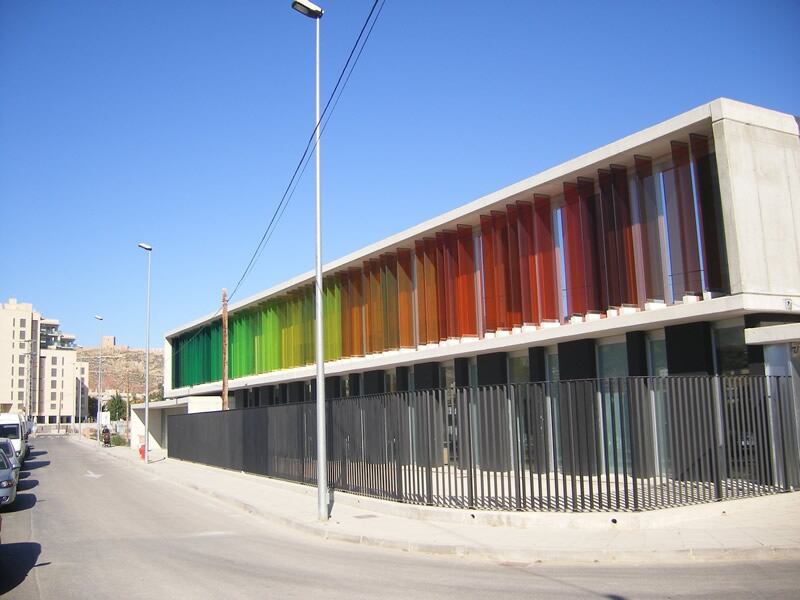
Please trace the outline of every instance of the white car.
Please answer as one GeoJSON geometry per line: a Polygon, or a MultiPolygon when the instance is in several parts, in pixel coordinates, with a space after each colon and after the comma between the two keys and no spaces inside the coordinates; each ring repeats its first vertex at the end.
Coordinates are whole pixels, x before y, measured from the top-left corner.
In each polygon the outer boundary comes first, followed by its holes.
{"type": "Polygon", "coordinates": [[[28,451],[27,442],[28,436],[27,425],[20,415],[8,413],[6,414],[0,414],[0,437],[8,438],[13,444],[15,451],[21,462],[23,463],[28,451]]]}
{"type": "Polygon", "coordinates": [[[19,474],[22,466],[22,462],[16,454],[16,452],[12,443],[8,438],[0,438],[0,452],[4,453],[6,457],[11,464],[14,473],[14,477],[17,482],[19,481],[19,474]]]}
{"type": "Polygon", "coordinates": [[[13,503],[16,497],[17,487],[17,482],[14,476],[13,469],[10,463],[7,459],[4,453],[0,452],[0,506],[7,506],[13,503]]]}

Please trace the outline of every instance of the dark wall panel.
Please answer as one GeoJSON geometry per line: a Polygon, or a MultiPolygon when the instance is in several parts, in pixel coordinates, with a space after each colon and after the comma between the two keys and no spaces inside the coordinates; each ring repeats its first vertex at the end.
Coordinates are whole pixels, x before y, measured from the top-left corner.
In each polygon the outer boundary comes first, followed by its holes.
{"type": "Polygon", "coordinates": [[[508,383],[508,379],[507,360],[506,353],[500,352],[496,353],[491,353],[477,356],[477,371],[478,385],[496,385],[508,383]]]}
{"type": "Polygon", "coordinates": [[[641,331],[634,331],[626,333],[626,344],[628,371],[628,376],[644,376],[648,375],[647,358],[647,342],[646,333],[641,331]]]}
{"type": "Polygon", "coordinates": [[[456,387],[464,387],[469,385],[469,358],[456,358],[454,361],[454,375],[456,387]]]}
{"type": "Polygon", "coordinates": [[[349,396],[357,396],[361,395],[360,382],[360,373],[348,373],[348,378],[349,396]]]}
{"type": "Polygon", "coordinates": [[[665,335],[668,371],[670,375],[691,374],[701,373],[710,375],[714,374],[713,359],[713,349],[711,335],[711,328],[709,322],[697,322],[665,327],[665,335]]]}
{"type": "Polygon", "coordinates": [[[409,391],[409,374],[410,368],[406,366],[396,367],[396,391],[401,392],[409,391]]]}
{"type": "Polygon", "coordinates": [[[426,389],[435,389],[440,387],[439,376],[439,363],[435,362],[428,363],[422,363],[414,365],[414,381],[415,389],[419,390],[426,389]]]}
{"type": "Polygon", "coordinates": [[[582,339],[558,344],[559,370],[561,380],[587,379],[596,378],[595,344],[595,340],[591,339],[582,339]]]}
{"type": "Polygon", "coordinates": [[[364,372],[364,394],[366,395],[383,393],[385,390],[385,375],[383,370],[376,370],[372,371],[364,372]]]}
{"type": "Polygon", "coordinates": [[[547,381],[546,363],[545,362],[546,352],[544,347],[532,347],[528,349],[529,365],[529,380],[533,382],[547,381]]]}

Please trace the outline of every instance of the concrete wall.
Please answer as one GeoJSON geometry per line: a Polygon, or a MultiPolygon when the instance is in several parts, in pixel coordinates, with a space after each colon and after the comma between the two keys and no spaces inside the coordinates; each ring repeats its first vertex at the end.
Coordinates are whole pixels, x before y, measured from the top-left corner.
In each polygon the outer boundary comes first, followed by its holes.
{"type": "Polygon", "coordinates": [[[188,414],[203,412],[217,411],[222,410],[222,401],[220,396],[198,396],[196,397],[188,397],[188,414]]]}
{"type": "Polygon", "coordinates": [[[712,104],[713,129],[718,166],[732,293],[759,293],[787,295],[800,294],[800,184],[800,141],[796,117],[724,99],[712,104]]]}
{"type": "MultiPolygon", "coordinates": [[[[159,450],[165,448],[168,436],[167,425],[167,420],[170,415],[214,411],[221,410],[222,406],[221,398],[217,396],[198,396],[187,398],[176,406],[175,401],[169,400],[151,403],[150,408],[150,450],[159,450]]],[[[142,442],[145,430],[144,423],[144,404],[135,404],[131,412],[130,430],[131,434],[131,446],[137,449],[142,442]]]]}

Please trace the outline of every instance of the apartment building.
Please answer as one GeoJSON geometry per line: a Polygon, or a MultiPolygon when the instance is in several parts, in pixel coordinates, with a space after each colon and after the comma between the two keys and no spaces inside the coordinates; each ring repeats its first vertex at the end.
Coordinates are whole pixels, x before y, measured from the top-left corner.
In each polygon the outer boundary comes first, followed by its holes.
{"type": "Polygon", "coordinates": [[[0,377],[0,413],[17,412],[26,414],[33,421],[40,424],[75,423],[79,416],[85,421],[88,409],[88,385],[89,367],[88,363],[77,360],[75,337],[61,331],[59,320],[44,317],[29,303],[22,303],[11,297],[8,302],[0,305],[0,368],[6,369],[7,377],[0,377]]]}

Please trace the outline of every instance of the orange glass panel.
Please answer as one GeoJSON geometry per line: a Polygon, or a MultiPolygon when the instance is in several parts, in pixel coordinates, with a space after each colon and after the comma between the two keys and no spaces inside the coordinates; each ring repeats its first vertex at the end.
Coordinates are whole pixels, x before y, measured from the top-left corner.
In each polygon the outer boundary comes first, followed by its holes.
{"type": "Polygon", "coordinates": [[[409,348],[414,347],[413,314],[413,288],[412,265],[411,251],[403,248],[397,250],[397,274],[398,296],[398,314],[399,344],[401,348],[409,348]]]}
{"type": "Polygon", "coordinates": [[[425,247],[423,241],[419,240],[415,242],[415,272],[416,294],[417,316],[417,336],[418,344],[422,345],[428,343],[427,330],[426,288],[425,265],[425,247]]]}
{"type": "Polygon", "coordinates": [[[364,327],[365,353],[368,354],[375,352],[375,339],[374,322],[375,316],[374,301],[372,297],[372,267],[369,261],[364,261],[363,266],[364,279],[363,284],[364,314],[364,327]]]}
{"type": "Polygon", "coordinates": [[[352,334],[352,356],[364,356],[364,316],[363,279],[361,269],[356,267],[349,270],[350,306],[351,312],[350,322],[352,334]]]}
{"type": "Polygon", "coordinates": [[[528,202],[517,202],[519,263],[522,323],[527,324],[535,324],[539,323],[535,256],[533,226],[533,205],[528,202]]]}
{"type": "Polygon", "coordinates": [[[351,312],[352,314],[349,278],[347,271],[338,273],[339,284],[341,289],[341,310],[342,356],[347,357],[353,356],[353,349],[352,338],[353,334],[351,320],[351,312]]]}
{"type": "Polygon", "coordinates": [[[426,322],[426,338],[428,343],[439,342],[439,336],[438,285],[437,265],[436,256],[436,239],[425,238],[424,242],[425,246],[425,258],[424,262],[425,280],[425,305],[427,317],[426,322]]]}
{"type": "Polygon", "coordinates": [[[457,307],[459,330],[460,336],[477,336],[477,325],[475,279],[474,240],[473,242],[472,228],[468,226],[458,226],[457,233],[458,252],[457,261],[458,265],[457,286],[457,307]]]}

